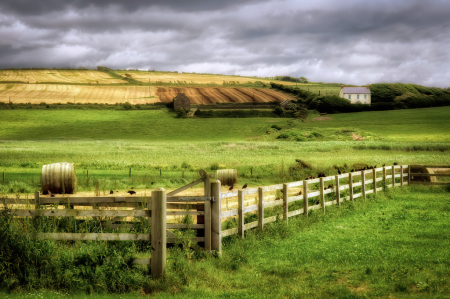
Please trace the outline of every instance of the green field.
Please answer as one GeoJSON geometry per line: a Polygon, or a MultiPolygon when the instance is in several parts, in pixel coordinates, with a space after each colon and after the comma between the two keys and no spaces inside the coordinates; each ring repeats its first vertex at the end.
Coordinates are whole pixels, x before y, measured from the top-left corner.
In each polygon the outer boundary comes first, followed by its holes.
{"type": "MultiPolygon", "coordinates": [[[[13,258],[29,264],[29,281],[22,284],[13,279],[13,264],[0,266],[1,285],[8,286],[19,294],[0,293],[1,298],[57,298],[68,293],[105,292],[128,292],[123,295],[95,295],[89,298],[133,298],[139,293],[163,298],[174,296],[192,298],[223,297],[334,297],[339,298],[394,297],[449,297],[449,230],[447,225],[450,208],[448,189],[411,188],[390,191],[366,202],[346,203],[341,209],[329,207],[325,216],[319,212],[313,212],[308,221],[296,216],[286,227],[282,222],[267,226],[266,231],[251,230],[244,241],[232,237],[224,240],[223,256],[219,258],[197,251],[171,249],[168,254],[167,276],[163,281],[149,279],[146,268],[132,267],[121,257],[133,258],[148,253],[148,248],[141,248],[138,242],[78,242],[74,243],[22,240],[20,233],[30,230],[31,220],[1,223],[0,232],[8,231],[11,237],[9,245],[18,256],[13,258]],[[26,288],[60,289],[56,292],[31,290],[26,288]]],[[[291,181],[304,178],[292,175],[289,169],[299,158],[313,165],[312,175],[322,170],[329,175],[335,173],[334,165],[361,163],[380,166],[384,164],[450,164],[450,107],[327,115],[328,120],[314,121],[320,115],[312,113],[306,122],[290,118],[193,118],[181,119],[166,110],[92,110],[20,109],[0,110],[0,172],[5,172],[5,182],[0,181],[0,194],[31,193],[40,189],[40,174],[42,165],[59,162],[76,163],[79,191],[93,191],[93,180],[98,180],[100,193],[112,189],[125,190],[132,187],[148,191],[156,187],[176,188],[198,178],[197,171],[201,169],[238,168],[239,182],[257,186],[291,181]],[[366,139],[353,141],[352,133],[366,139]],[[88,169],[91,178],[85,177],[88,169]],[[127,176],[131,167],[132,177],[127,176]]],[[[45,230],[84,229],[69,220],[43,220],[45,230]]],[[[98,231],[98,225],[93,221],[87,229],[98,231]]]]}
{"type": "Polygon", "coordinates": [[[241,179],[252,185],[267,184],[290,179],[279,175],[299,158],[311,163],[316,169],[332,172],[332,166],[364,162],[370,165],[389,165],[395,162],[403,164],[449,164],[450,148],[450,107],[421,109],[339,114],[329,115],[330,120],[310,121],[319,115],[311,115],[308,122],[287,118],[208,118],[178,119],[172,114],[161,110],[135,111],[91,110],[2,110],[0,122],[0,172],[6,172],[6,185],[16,182],[32,180],[31,187],[38,182],[42,165],[59,162],[71,162],[76,164],[78,176],[82,178],[87,169],[98,179],[104,178],[109,188],[113,180],[120,180],[120,188],[138,187],[145,188],[149,181],[156,181],[159,187],[175,187],[195,177],[198,169],[237,168],[241,179]],[[352,133],[365,137],[363,141],[353,141],[352,133]],[[127,179],[129,167],[133,169],[133,179],[127,179]],[[289,138],[279,139],[280,134],[286,134],[289,138]],[[280,130],[272,129],[273,124],[279,126],[280,130]],[[183,170],[186,179],[180,179],[183,170]]]}
{"type": "MultiPolygon", "coordinates": [[[[439,188],[418,188],[407,187],[394,189],[375,197],[371,195],[367,201],[347,202],[340,208],[334,206],[328,208],[325,215],[320,211],[312,212],[308,220],[301,216],[292,218],[287,226],[281,221],[267,226],[263,232],[256,230],[249,231],[244,240],[231,236],[224,240],[223,257],[215,258],[207,255],[199,256],[173,249],[169,250],[166,278],[162,281],[141,280],[134,278],[136,293],[116,295],[107,294],[87,295],[70,295],[70,298],[136,298],[138,293],[153,298],[219,298],[290,298],[294,297],[307,298],[447,298],[450,294],[450,230],[448,224],[450,205],[450,196],[447,190],[439,188]]],[[[68,295],[74,291],[38,291],[32,290],[15,294],[0,293],[1,298],[57,298],[68,295]]],[[[70,256],[79,256],[91,252],[93,260],[97,257],[91,246],[84,250],[76,246],[66,249],[64,254],[57,250],[55,257],[57,261],[66,259],[66,263],[72,263],[70,256]]],[[[103,271],[107,271],[104,265],[94,273],[90,281],[99,283],[93,287],[101,292],[104,276],[103,271]]],[[[115,281],[130,275],[130,269],[116,274],[115,281]]],[[[67,283],[72,278],[69,276],[60,281],[67,283]]],[[[71,282],[85,286],[85,282],[75,281],[71,282]]],[[[76,272],[67,265],[67,271],[76,272]]]]}

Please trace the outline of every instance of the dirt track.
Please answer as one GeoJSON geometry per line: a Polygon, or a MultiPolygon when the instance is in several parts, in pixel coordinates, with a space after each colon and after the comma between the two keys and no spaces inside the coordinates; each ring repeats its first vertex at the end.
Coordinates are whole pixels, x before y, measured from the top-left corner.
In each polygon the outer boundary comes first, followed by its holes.
{"type": "Polygon", "coordinates": [[[202,88],[188,87],[158,87],[156,95],[160,98],[161,102],[171,102],[178,93],[184,93],[191,99],[191,103],[196,104],[225,103],[231,103],[260,102],[267,102],[280,101],[288,99],[293,99],[293,97],[289,95],[269,89],[237,88],[212,88],[206,87],[202,88]]]}

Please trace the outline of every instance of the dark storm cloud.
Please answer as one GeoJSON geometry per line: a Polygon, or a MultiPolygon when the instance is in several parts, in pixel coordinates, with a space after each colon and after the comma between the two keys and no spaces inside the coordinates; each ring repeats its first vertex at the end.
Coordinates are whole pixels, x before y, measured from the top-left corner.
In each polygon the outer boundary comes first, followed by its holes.
{"type": "Polygon", "coordinates": [[[29,15],[44,14],[49,12],[62,11],[68,9],[74,10],[88,8],[99,8],[104,9],[113,6],[117,7],[121,10],[128,12],[133,12],[143,8],[154,7],[161,7],[170,9],[176,11],[205,11],[218,10],[232,7],[244,3],[261,2],[265,0],[248,0],[244,1],[238,0],[214,1],[208,0],[173,0],[169,1],[163,0],[133,0],[129,1],[117,0],[73,0],[69,1],[53,0],[36,1],[24,0],[2,0],[0,3],[0,8],[12,13],[20,15],[29,15]]]}
{"type": "Polygon", "coordinates": [[[305,76],[315,81],[363,84],[384,81],[400,81],[448,87],[450,79],[450,56],[447,50],[450,43],[450,23],[448,16],[450,2],[437,0],[433,1],[403,0],[394,1],[380,0],[371,2],[351,0],[338,2],[330,0],[310,1],[117,1],[4,1],[0,2],[0,67],[30,67],[79,66],[92,67],[103,65],[115,68],[133,68],[221,73],[264,76],[286,75],[305,76]]]}

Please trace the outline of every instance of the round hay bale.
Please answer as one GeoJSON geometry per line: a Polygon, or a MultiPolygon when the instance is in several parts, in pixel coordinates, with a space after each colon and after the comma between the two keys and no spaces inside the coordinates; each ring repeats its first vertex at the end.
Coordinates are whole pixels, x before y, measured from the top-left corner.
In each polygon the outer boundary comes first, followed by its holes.
{"type": "Polygon", "coordinates": [[[54,194],[73,194],[76,190],[77,184],[77,180],[75,171],[75,167],[73,163],[61,162],[63,163],[56,163],[42,166],[42,193],[47,195],[49,191],[54,194]]]}
{"type": "MultiPolygon", "coordinates": [[[[436,173],[430,168],[427,168],[423,166],[419,165],[411,165],[411,172],[414,173],[432,174],[436,173]]],[[[411,181],[420,182],[437,182],[437,178],[434,176],[416,176],[412,175],[411,181]]]]}
{"type": "Polygon", "coordinates": [[[235,169],[225,169],[221,170],[217,170],[217,176],[216,174],[217,180],[219,180],[220,181],[222,185],[232,186],[237,183],[237,170],[235,169]]]}

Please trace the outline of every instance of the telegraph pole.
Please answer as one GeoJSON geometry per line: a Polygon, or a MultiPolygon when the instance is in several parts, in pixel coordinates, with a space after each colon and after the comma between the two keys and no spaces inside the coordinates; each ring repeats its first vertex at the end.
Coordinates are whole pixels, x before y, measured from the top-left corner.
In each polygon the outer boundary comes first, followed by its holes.
{"type": "Polygon", "coordinates": [[[149,98],[151,98],[151,85],[150,76],[149,79],[149,98]]]}

